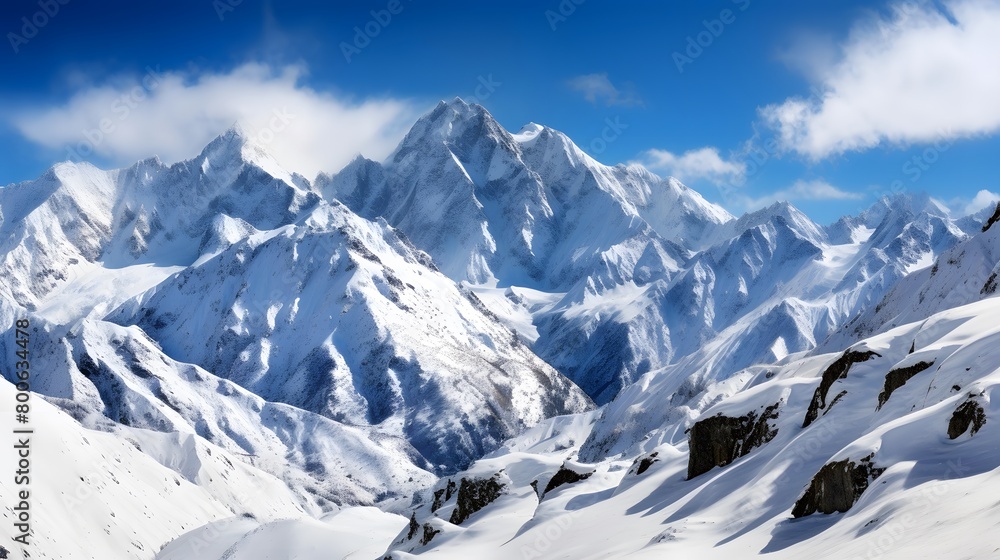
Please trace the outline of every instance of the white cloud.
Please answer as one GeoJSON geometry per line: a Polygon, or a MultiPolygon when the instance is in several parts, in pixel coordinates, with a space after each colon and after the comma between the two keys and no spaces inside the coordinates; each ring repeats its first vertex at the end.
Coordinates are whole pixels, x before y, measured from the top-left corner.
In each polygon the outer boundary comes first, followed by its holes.
{"type": "Polygon", "coordinates": [[[962,217],[974,214],[986,208],[995,208],[997,202],[1000,202],[1000,194],[983,189],[979,191],[971,200],[967,198],[956,198],[944,204],[950,209],[953,215],[962,217]]]}
{"type": "Polygon", "coordinates": [[[821,32],[798,30],[792,32],[789,42],[777,50],[776,57],[788,67],[814,80],[820,80],[824,77],[819,73],[823,69],[831,67],[837,61],[838,51],[836,42],[832,36],[821,32]]]}
{"type": "Polygon", "coordinates": [[[789,187],[760,197],[753,197],[739,194],[734,197],[733,203],[739,206],[744,210],[753,210],[765,207],[775,202],[818,201],[836,201],[859,200],[866,196],[861,193],[846,191],[840,189],[823,180],[798,180],[789,187]]]}
{"type": "Polygon", "coordinates": [[[808,201],[848,201],[865,199],[865,195],[861,193],[842,190],[823,180],[798,180],[787,188],[759,196],[754,196],[738,190],[731,191],[724,193],[723,205],[731,212],[737,215],[758,210],[767,207],[776,202],[785,202],[794,203],[808,201]]]}
{"type": "Polygon", "coordinates": [[[934,3],[913,1],[895,5],[890,18],[876,16],[856,27],[842,46],[837,61],[817,70],[818,82],[812,99],[794,98],[761,109],[762,117],[774,128],[783,148],[816,160],[854,150],[862,150],[881,145],[906,145],[996,133],[1000,128],[1000,72],[996,71],[1000,53],[1000,0],[945,0],[940,10],[934,3]]]}
{"type": "Polygon", "coordinates": [[[623,90],[617,87],[610,81],[607,73],[596,73],[594,74],[582,75],[571,79],[568,83],[571,89],[582,93],[585,99],[592,103],[602,102],[608,106],[641,106],[642,102],[632,90],[630,85],[626,84],[623,90]]]}
{"type": "Polygon", "coordinates": [[[305,68],[295,65],[278,68],[250,62],[225,73],[191,74],[153,69],[136,78],[117,77],[113,83],[83,86],[63,104],[22,109],[6,117],[25,137],[45,147],[66,152],[62,156],[86,158],[95,153],[120,166],[156,154],[166,161],[176,161],[194,156],[215,137],[237,121],[263,144],[284,167],[312,178],[318,171],[337,171],[358,153],[380,160],[390,153],[417,115],[410,101],[391,99],[350,100],[314,90],[301,84],[305,68]]]}
{"type": "Polygon", "coordinates": [[[707,180],[717,185],[724,184],[733,184],[741,182],[746,170],[746,163],[724,159],[715,147],[705,147],[688,151],[680,155],[664,150],[651,149],[642,153],[639,163],[654,171],[675,177],[684,182],[691,182],[701,179],[707,180]]]}

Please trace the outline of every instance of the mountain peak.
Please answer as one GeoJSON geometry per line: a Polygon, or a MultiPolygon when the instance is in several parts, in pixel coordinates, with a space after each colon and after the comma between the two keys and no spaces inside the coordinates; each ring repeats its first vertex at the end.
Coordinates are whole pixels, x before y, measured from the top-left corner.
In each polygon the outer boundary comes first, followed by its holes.
{"type": "Polygon", "coordinates": [[[926,213],[933,216],[946,217],[950,217],[950,211],[943,205],[925,192],[898,192],[883,196],[876,205],[881,204],[891,210],[909,212],[915,215],[926,213]]]}
{"type": "Polygon", "coordinates": [[[227,129],[212,140],[202,151],[202,155],[209,153],[217,153],[223,150],[241,150],[247,145],[253,143],[252,137],[243,125],[238,122],[236,122],[227,129]]]}
{"type": "Polygon", "coordinates": [[[277,178],[284,180],[290,184],[295,184],[291,174],[280,165],[266,147],[258,141],[256,136],[243,124],[236,122],[226,130],[210,142],[194,160],[206,171],[210,168],[225,168],[247,164],[252,164],[277,178]]]}
{"type": "Polygon", "coordinates": [[[421,152],[429,148],[435,150],[443,144],[471,145],[484,140],[503,141],[510,142],[509,135],[485,108],[477,104],[470,104],[457,97],[449,102],[441,101],[429,112],[419,118],[386,161],[395,161],[414,151],[421,152]]]}
{"type": "Polygon", "coordinates": [[[815,245],[820,246],[826,239],[826,235],[811,219],[787,201],[778,201],[765,208],[745,214],[738,219],[728,223],[722,230],[723,234],[720,238],[733,237],[753,228],[779,220],[784,222],[801,236],[807,239],[815,245]]]}

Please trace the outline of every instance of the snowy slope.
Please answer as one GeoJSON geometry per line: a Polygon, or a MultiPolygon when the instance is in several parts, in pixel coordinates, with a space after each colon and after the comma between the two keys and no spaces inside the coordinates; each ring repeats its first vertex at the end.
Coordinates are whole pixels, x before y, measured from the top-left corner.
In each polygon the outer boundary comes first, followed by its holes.
{"type": "MultiPolygon", "coordinates": [[[[968,520],[984,531],[1000,520],[987,494],[999,484],[996,421],[997,409],[991,398],[1000,381],[995,354],[1000,331],[993,319],[1000,310],[1000,300],[994,298],[945,312],[855,345],[850,350],[878,352],[871,359],[852,365],[844,379],[832,382],[826,407],[809,427],[801,427],[821,376],[842,354],[816,355],[771,367],[756,367],[712,388],[688,414],[651,432],[642,447],[614,459],[572,468],[596,472],[587,478],[546,492],[540,502],[529,484],[535,479],[542,483],[574,458],[577,449],[508,443],[506,454],[495,454],[455,478],[481,478],[503,470],[508,487],[504,495],[460,526],[446,522],[448,515],[434,515],[426,504],[417,509],[417,521],[442,530],[423,546],[400,534],[394,547],[421,553],[420,558],[457,558],[474,550],[480,558],[505,558],[517,553],[546,558],[660,557],[675,554],[722,558],[771,552],[777,558],[850,557],[877,549],[882,557],[992,557],[1000,545],[990,539],[968,540],[968,520]],[[721,415],[736,418],[777,404],[777,413],[769,422],[773,437],[732,464],[689,478],[690,429],[697,421],[721,415]],[[848,458],[857,464],[870,455],[878,473],[846,513],[812,514],[793,520],[792,510],[822,467],[848,458]],[[967,402],[983,408],[986,425],[949,436],[950,424],[967,402]],[[886,377],[922,362],[931,364],[894,389],[880,408],[880,396],[886,392],[886,377]],[[636,472],[646,457],[650,462],[642,474],[636,472]]],[[[547,437],[580,442],[574,427],[547,437]]],[[[713,439],[724,446],[727,437],[720,431],[713,439]]],[[[524,436],[537,442],[537,430],[524,436]]]]}
{"type": "MultiPolygon", "coordinates": [[[[112,432],[96,431],[84,428],[70,416],[36,396],[31,408],[31,492],[32,532],[26,552],[32,557],[63,560],[118,559],[152,559],[162,544],[205,523],[216,520],[244,516],[265,522],[305,513],[291,490],[280,480],[244,463],[239,457],[192,434],[154,432],[140,428],[117,426],[112,432]]],[[[22,545],[13,542],[13,508],[18,502],[13,476],[0,479],[0,500],[5,529],[0,542],[14,557],[21,558],[22,545]]],[[[14,403],[14,386],[0,379],[0,399],[5,403],[14,403]]],[[[11,473],[16,470],[14,453],[3,453],[2,468],[11,473]]],[[[3,426],[9,434],[14,413],[4,405],[3,426]]]]}
{"type": "Polygon", "coordinates": [[[866,307],[848,322],[838,334],[830,339],[829,344],[834,344],[860,336],[866,336],[902,324],[922,319],[936,312],[973,302],[996,293],[997,277],[1000,272],[1000,227],[983,225],[998,211],[994,209],[987,213],[972,237],[939,254],[932,264],[901,279],[876,305],[866,307]]]}
{"type": "MultiPolygon", "coordinates": [[[[346,503],[367,503],[408,494],[431,478],[427,463],[418,459],[418,453],[403,440],[369,429],[342,425],[311,412],[268,401],[198,367],[171,359],[137,327],[126,328],[102,321],[88,320],[69,326],[53,325],[34,317],[35,333],[32,367],[43,373],[33,380],[32,389],[57,405],[86,427],[116,433],[125,427],[158,433],[165,453],[180,453],[197,441],[208,442],[233,454],[239,462],[251,465],[282,480],[306,511],[319,512],[346,503]]],[[[14,358],[5,348],[0,355],[6,361],[14,358]]],[[[4,336],[13,337],[13,331],[6,331],[4,336]]]]}
{"type": "Polygon", "coordinates": [[[848,558],[990,558],[1000,552],[1000,544],[988,536],[1000,519],[994,494],[1000,488],[997,419],[1000,414],[992,398],[1000,385],[997,354],[1000,331],[993,318],[1000,312],[1000,299],[991,298],[900,327],[834,353],[799,357],[773,366],[757,366],[713,386],[686,415],[651,431],[645,445],[622,455],[593,463],[579,462],[578,451],[596,417],[593,413],[552,419],[524,433],[464,472],[446,478],[419,495],[411,519],[395,537],[386,558],[532,558],[575,559],[691,557],[848,558]],[[718,442],[718,458],[727,457],[728,445],[746,444],[732,461],[692,474],[692,452],[702,459],[714,456],[698,446],[718,442]],[[749,437],[705,427],[746,418],[764,428],[749,437]],[[826,385],[827,397],[811,423],[803,428],[818,389],[826,385]],[[850,486],[837,486],[837,473],[847,473],[850,486]],[[845,356],[853,356],[848,369],[840,368],[845,356]],[[841,507],[828,514],[810,510],[841,507]]]}

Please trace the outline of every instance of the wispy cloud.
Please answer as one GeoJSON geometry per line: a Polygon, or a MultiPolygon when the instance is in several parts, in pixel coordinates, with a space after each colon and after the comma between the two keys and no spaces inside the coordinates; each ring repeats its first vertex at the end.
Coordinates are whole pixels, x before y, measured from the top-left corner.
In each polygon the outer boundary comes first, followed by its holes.
{"type": "Polygon", "coordinates": [[[1000,0],[946,0],[941,3],[912,1],[894,6],[891,17],[874,16],[856,26],[835,57],[820,47],[809,58],[821,65],[814,73],[816,94],[809,98],[793,98],[760,109],[764,119],[775,131],[783,148],[817,160],[850,151],[863,150],[882,145],[904,145],[996,133],[1000,128],[1000,74],[995,69],[1000,56],[1000,0]]]}
{"type": "Polygon", "coordinates": [[[838,201],[859,200],[865,197],[863,193],[847,191],[838,188],[823,180],[799,180],[793,183],[790,187],[757,197],[740,194],[734,196],[733,204],[739,206],[739,211],[755,210],[769,205],[775,202],[831,201],[838,201]]]}
{"type": "Polygon", "coordinates": [[[258,138],[287,169],[312,177],[319,171],[337,171],[359,152],[378,160],[388,155],[416,117],[416,107],[406,99],[371,99],[355,101],[311,89],[302,83],[306,68],[294,64],[280,67],[250,62],[224,73],[194,73],[151,69],[143,76],[128,77],[118,76],[106,83],[83,85],[64,103],[23,108],[3,115],[23,136],[42,146],[62,152],[62,157],[97,155],[118,166],[156,154],[168,162],[193,156],[213,138],[237,121],[258,138]]]}
{"type": "Polygon", "coordinates": [[[823,201],[840,202],[865,199],[866,195],[862,193],[842,190],[823,180],[798,180],[788,187],[770,193],[754,195],[741,190],[727,193],[724,205],[730,212],[737,215],[758,210],[767,207],[776,202],[797,203],[823,201]]]}
{"type": "Polygon", "coordinates": [[[607,73],[595,73],[575,77],[569,80],[568,85],[575,91],[582,93],[586,100],[595,104],[602,103],[607,106],[640,106],[644,104],[633,90],[633,86],[627,83],[621,88],[614,85],[609,78],[607,73]]]}
{"type": "Polygon", "coordinates": [[[1000,202],[1000,194],[982,188],[972,199],[966,198],[956,197],[944,203],[954,216],[962,217],[974,214],[986,208],[995,208],[997,202],[1000,202]]]}
{"type": "Polygon", "coordinates": [[[720,154],[717,148],[711,147],[704,147],[687,151],[679,155],[666,150],[650,149],[641,154],[638,162],[653,171],[672,176],[684,182],[694,182],[700,180],[706,180],[717,185],[738,183],[746,171],[746,164],[743,162],[725,159],[720,154]]]}

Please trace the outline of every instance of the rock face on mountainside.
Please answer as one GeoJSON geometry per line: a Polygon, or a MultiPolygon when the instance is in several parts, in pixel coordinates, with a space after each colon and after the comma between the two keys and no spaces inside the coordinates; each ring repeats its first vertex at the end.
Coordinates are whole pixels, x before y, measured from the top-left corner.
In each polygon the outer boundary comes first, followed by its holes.
{"type": "Polygon", "coordinates": [[[996,208],[994,212],[988,219],[984,225],[983,224],[982,231],[984,232],[988,231],[992,226],[1000,220],[1000,203],[998,203],[996,208]]]}
{"type": "Polygon", "coordinates": [[[856,351],[848,350],[823,371],[819,387],[817,387],[803,421],[803,427],[808,427],[819,415],[819,411],[827,407],[827,396],[835,381],[846,378],[852,365],[858,363],[863,362],[880,355],[873,351],[856,351]]]}
{"type": "Polygon", "coordinates": [[[577,483],[587,479],[594,474],[595,470],[587,470],[582,472],[577,469],[569,468],[567,465],[563,465],[549,480],[546,484],[542,492],[542,496],[564,485],[577,483]]]}
{"type": "Polygon", "coordinates": [[[463,478],[459,485],[455,500],[455,506],[448,521],[455,525],[460,525],[475,513],[492,503],[503,494],[505,486],[498,475],[487,479],[473,479],[463,478]]]}
{"type": "Polygon", "coordinates": [[[882,391],[877,398],[879,402],[878,407],[880,408],[886,403],[893,392],[903,386],[910,379],[921,372],[926,370],[933,366],[933,362],[926,362],[922,361],[912,365],[891,370],[886,376],[884,386],[882,391]]]}
{"type": "Polygon", "coordinates": [[[948,437],[951,439],[956,439],[967,432],[972,436],[982,429],[986,422],[986,417],[985,412],[981,404],[974,400],[970,399],[962,403],[954,412],[948,424],[948,437]]]}
{"type": "Polygon", "coordinates": [[[765,408],[760,412],[752,411],[743,416],[733,418],[720,415],[699,420],[691,427],[689,437],[689,460],[686,478],[691,479],[707,472],[716,467],[725,466],[772,440],[777,434],[777,429],[772,425],[772,421],[778,418],[779,402],[765,408]]]}
{"type": "Polygon", "coordinates": [[[814,477],[804,495],[797,501],[792,510],[793,517],[802,517],[816,513],[828,514],[848,511],[872,482],[886,470],[873,465],[873,454],[862,458],[856,462],[848,459],[827,464],[814,477]]]}

